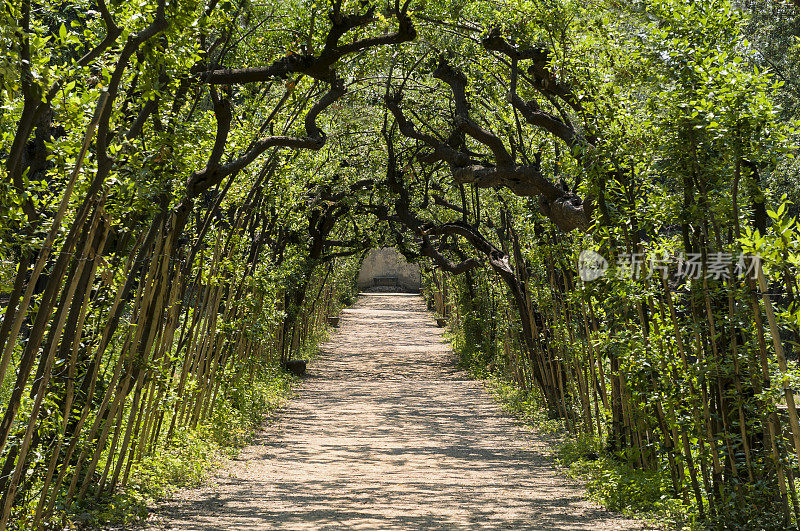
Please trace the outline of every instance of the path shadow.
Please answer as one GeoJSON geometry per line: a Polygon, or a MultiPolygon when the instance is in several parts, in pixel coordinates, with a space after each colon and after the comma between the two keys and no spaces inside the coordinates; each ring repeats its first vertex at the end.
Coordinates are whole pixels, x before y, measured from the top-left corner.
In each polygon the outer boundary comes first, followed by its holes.
{"type": "Polygon", "coordinates": [[[541,440],[522,430],[501,411],[479,384],[455,368],[454,357],[419,295],[372,293],[361,295],[356,305],[342,312],[340,328],[308,367],[309,377],[300,384],[297,395],[281,413],[279,420],[259,434],[256,440],[216,480],[216,485],[184,492],[182,496],[165,505],[151,527],[193,530],[332,529],[528,529],[571,530],[642,529],[641,524],[616,517],[584,501],[581,488],[558,473],[541,440]]]}

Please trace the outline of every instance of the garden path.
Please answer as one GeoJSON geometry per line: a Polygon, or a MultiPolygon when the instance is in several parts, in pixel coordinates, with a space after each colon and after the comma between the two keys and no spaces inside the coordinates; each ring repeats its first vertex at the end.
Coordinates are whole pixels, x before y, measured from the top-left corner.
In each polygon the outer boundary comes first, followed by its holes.
{"type": "Polygon", "coordinates": [[[590,530],[643,529],[643,524],[604,511],[585,500],[582,488],[555,467],[547,441],[507,416],[482,385],[455,367],[454,355],[419,295],[384,293],[361,294],[356,305],[342,312],[340,327],[309,366],[308,374],[278,417],[258,434],[255,441],[203,488],[183,490],[172,500],[164,504],[146,526],[151,528],[192,530],[339,529],[505,529],[590,530]]]}

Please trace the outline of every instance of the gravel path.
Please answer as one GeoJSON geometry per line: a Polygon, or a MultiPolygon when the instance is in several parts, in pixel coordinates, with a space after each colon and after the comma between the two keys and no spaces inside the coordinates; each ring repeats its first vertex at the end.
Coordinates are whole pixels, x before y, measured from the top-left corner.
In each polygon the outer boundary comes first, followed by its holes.
{"type": "Polygon", "coordinates": [[[164,529],[232,530],[303,529],[525,529],[574,530],[645,529],[642,524],[605,512],[584,500],[581,488],[556,470],[545,443],[504,415],[479,382],[469,380],[466,374],[454,368],[453,355],[419,295],[363,293],[356,305],[342,312],[341,327],[309,366],[309,373],[276,422],[265,428],[250,445],[206,487],[184,491],[163,506],[148,527],[164,529]]]}

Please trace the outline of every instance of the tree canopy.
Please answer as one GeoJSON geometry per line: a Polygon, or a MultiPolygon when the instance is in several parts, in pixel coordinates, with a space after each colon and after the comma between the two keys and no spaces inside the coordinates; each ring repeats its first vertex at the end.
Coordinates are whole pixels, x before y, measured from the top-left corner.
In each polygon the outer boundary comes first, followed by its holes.
{"type": "Polygon", "coordinates": [[[800,424],[794,402],[800,310],[796,299],[800,246],[796,152],[798,11],[796,3],[662,0],[357,1],[143,0],[4,1],[0,14],[0,291],[4,310],[0,332],[0,397],[5,408],[0,426],[0,528],[64,521],[81,505],[124,488],[148,456],[175,446],[178,431],[213,425],[218,404],[243,403],[242,393],[265,381],[280,364],[314,347],[328,315],[352,298],[359,261],[371,247],[394,246],[423,269],[433,307],[450,322],[466,356],[540,398],[544,409],[620,462],[659,477],[658,496],[713,525],[765,525],[751,505],[776,511],[779,529],[800,516],[794,482],[800,456],[800,424]],[[579,268],[587,250],[606,260],[602,277],[587,280],[579,268]]]}

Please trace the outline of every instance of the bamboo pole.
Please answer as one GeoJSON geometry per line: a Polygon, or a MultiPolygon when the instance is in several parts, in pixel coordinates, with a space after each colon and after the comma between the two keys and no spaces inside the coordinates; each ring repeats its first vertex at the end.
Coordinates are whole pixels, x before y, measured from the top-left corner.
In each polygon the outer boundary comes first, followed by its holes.
{"type": "Polygon", "coordinates": [[[33,435],[38,423],[39,412],[50,380],[56,349],[59,343],[54,339],[59,337],[66,321],[69,309],[73,302],[76,289],[83,271],[86,266],[86,258],[89,254],[101,216],[95,211],[84,246],[72,277],[62,293],[62,304],[56,312],[56,320],[49,334],[54,338],[42,362],[44,368],[42,380],[39,382],[26,431],[20,443],[20,447],[17,458],[17,463],[5,494],[5,502],[0,515],[0,530],[5,529],[11,514],[17,488],[26,464],[26,459],[33,435]]]}
{"type": "Polygon", "coordinates": [[[788,379],[784,376],[788,371],[788,367],[781,340],[777,320],[774,313],[768,291],[768,286],[763,271],[760,265],[757,268],[757,280],[761,293],[768,324],[779,368],[782,376],[781,381],[787,406],[787,410],[796,456],[800,463],[800,426],[794,392],[789,383],[788,379]]]}

